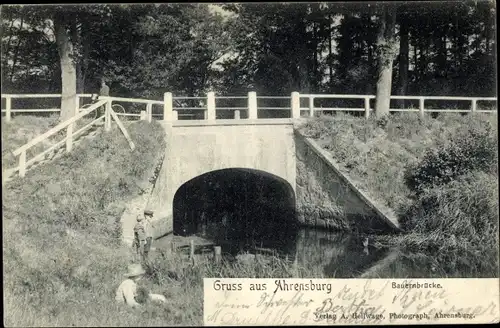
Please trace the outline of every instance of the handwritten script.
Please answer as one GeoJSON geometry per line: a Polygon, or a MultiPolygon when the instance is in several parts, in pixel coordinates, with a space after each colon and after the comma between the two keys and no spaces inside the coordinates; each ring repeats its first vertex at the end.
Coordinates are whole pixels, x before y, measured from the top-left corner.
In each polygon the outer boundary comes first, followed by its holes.
{"type": "Polygon", "coordinates": [[[205,278],[204,283],[204,325],[215,326],[294,325],[370,324],[481,323],[499,322],[499,288],[498,279],[372,279],[219,279],[205,278]]]}

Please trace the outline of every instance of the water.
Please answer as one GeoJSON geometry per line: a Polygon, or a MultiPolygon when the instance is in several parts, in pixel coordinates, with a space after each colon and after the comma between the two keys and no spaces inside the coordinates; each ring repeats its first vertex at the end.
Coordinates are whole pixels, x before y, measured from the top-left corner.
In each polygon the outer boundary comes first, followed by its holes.
{"type": "Polygon", "coordinates": [[[198,225],[199,230],[190,232],[184,231],[183,235],[190,238],[201,238],[221,247],[224,256],[234,257],[239,254],[269,254],[293,261],[305,270],[305,276],[332,278],[424,278],[463,277],[494,277],[496,274],[477,272],[474,261],[470,261],[466,258],[457,258],[460,263],[450,265],[446,263],[445,267],[437,261],[439,254],[421,253],[405,253],[394,247],[373,247],[372,242],[376,236],[357,236],[352,234],[335,232],[311,228],[305,228],[265,230],[265,234],[261,235],[255,233],[258,229],[246,234],[236,229],[229,229],[225,226],[214,224],[198,225]],[[362,244],[367,237],[369,241],[367,248],[362,244]]]}
{"type": "Polygon", "coordinates": [[[294,191],[286,181],[266,173],[248,169],[225,169],[207,173],[197,177],[181,186],[174,197],[173,212],[174,235],[187,236],[198,236],[220,246],[223,252],[232,256],[244,253],[271,252],[276,256],[295,261],[299,266],[307,269],[307,274],[317,277],[353,278],[357,277],[376,278],[475,277],[492,277],[499,276],[495,269],[489,272],[479,268],[481,257],[460,254],[424,253],[404,253],[397,249],[388,247],[380,248],[373,247],[376,236],[357,235],[299,227],[297,217],[294,191]],[[368,236],[368,246],[363,245],[368,236]]]}

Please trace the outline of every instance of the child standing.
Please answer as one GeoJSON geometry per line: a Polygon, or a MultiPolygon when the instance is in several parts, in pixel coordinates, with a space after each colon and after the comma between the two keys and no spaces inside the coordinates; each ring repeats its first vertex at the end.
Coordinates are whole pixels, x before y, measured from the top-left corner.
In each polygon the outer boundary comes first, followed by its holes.
{"type": "Polygon", "coordinates": [[[144,221],[145,236],[146,242],[145,240],[144,255],[144,259],[147,260],[150,249],[151,250],[153,235],[153,229],[151,219],[152,221],[153,215],[153,211],[149,210],[145,210],[144,212],[144,216],[145,220],[144,221]]]}
{"type": "Polygon", "coordinates": [[[145,255],[144,253],[146,241],[146,235],[145,231],[146,229],[143,221],[143,217],[139,214],[137,217],[137,222],[135,226],[134,227],[134,248],[136,252],[139,261],[143,260],[145,255]]]}

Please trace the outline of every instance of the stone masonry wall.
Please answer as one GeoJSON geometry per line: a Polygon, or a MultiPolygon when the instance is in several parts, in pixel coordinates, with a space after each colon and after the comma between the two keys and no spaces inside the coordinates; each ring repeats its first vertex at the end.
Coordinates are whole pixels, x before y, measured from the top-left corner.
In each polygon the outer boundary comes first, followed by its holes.
{"type": "Polygon", "coordinates": [[[297,165],[296,178],[296,189],[297,209],[300,223],[308,226],[321,227],[333,230],[368,232],[385,232],[394,228],[390,221],[382,215],[354,188],[338,170],[334,169],[335,164],[321,156],[311,145],[314,141],[308,140],[296,131],[295,136],[296,161],[297,165]]]}

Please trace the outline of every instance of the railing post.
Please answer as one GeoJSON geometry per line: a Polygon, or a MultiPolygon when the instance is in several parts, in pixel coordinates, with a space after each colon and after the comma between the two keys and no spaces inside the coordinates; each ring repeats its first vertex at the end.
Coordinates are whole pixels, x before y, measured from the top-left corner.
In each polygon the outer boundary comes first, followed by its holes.
{"type": "Polygon", "coordinates": [[[141,111],[140,114],[140,119],[141,121],[146,120],[147,116],[147,115],[146,111],[141,111]]]}
{"type": "Polygon", "coordinates": [[[420,97],[419,100],[419,108],[421,117],[424,117],[424,99],[425,101],[424,97],[420,97]]]}
{"type": "Polygon", "coordinates": [[[105,131],[110,131],[111,129],[111,111],[112,109],[111,104],[111,100],[110,98],[106,104],[105,117],[105,131]]]}
{"type": "Polygon", "coordinates": [[[190,240],[190,252],[189,259],[190,259],[192,264],[194,265],[196,263],[194,255],[195,251],[194,240],[190,240]]]}
{"type": "Polygon", "coordinates": [[[370,115],[370,99],[369,97],[365,97],[364,100],[365,116],[366,119],[368,119],[370,115]]]}
{"type": "Polygon", "coordinates": [[[309,115],[310,117],[314,117],[314,97],[310,96],[309,97],[309,115]]]}
{"type": "Polygon", "coordinates": [[[6,122],[10,122],[11,120],[11,98],[10,96],[6,96],[6,122]]]}
{"type": "Polygon", "coordinates": [[[26,172],[26,150],[24,150],[19,156],[19,175],[20,177],[24,177],[26,172]]]}
{"type": "Polygon", "coordinates": [[[72,150],[73,140],[72,141],[73,133],[73,129],[74,123],[68,125],[67,129],[66,146],[66,151],[69,152],[72,150]]]}
{"type": "Polygon", "coordinates": [[[477,108],[477,99],[472,99],[471,102],[471,112],[474,113],[476,112],[477,108]]]}
{"type": "Polygon", "coordinates": [[[258,118],[257,107],[257,97],[256,92],[248,92],[248,119],[256,119],[258,118]]]}
{"type": "Polygon", "coordinates": [[[75,110],[74,115],[77,115],[79,113],[80,103],[80,98],[79,94],[76,94],[75,105],[75,110]]]}
{"type": "Polygon", "coordinates": [[[294,118],[300,118],[300,96],[299,92],[292,92],[291,95],[291,111],[292,109],[291,117],[294,118]]]}
{"type": "Polygon", "coordinates": [[[173,104],[173,99],[172,94],[171,92],[167,92],[165,93],[164,94],[164,101],[163,120],[166,121],[170,121],[172,120],[173,104]]]}
{"type": "Polygon", "coordinates": [[[235,110],[234,113],[234,119],[239,120],[240,118],[240,110],[235,110]]]}
{"type": "Polygon", "coordinates": [[[152,121],[152,103],[147,103],[146,108],[147,118],[147,120],[150,124],[152,121]]]}
{"type": "Polygon", "coordinates": [[[207,106],[205,119],[210,120],[215,120],[216,118],[216,112],[215,97],[215,93],[213,92],[208,92],[207,95],[207,106]]]}

